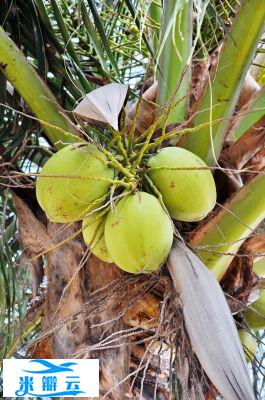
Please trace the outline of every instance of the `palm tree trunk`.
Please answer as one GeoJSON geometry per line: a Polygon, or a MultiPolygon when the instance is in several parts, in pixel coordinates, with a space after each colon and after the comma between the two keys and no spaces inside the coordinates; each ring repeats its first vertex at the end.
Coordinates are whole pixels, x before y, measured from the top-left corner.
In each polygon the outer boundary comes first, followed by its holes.
{"type": "Polygon", "coordinates": [[[34,214],[21,198],[13,196],[19,221],[20,239],[31,263],[42,257],[47,284],[40,335],[37,340],[31,344],[27,357],[42,358],[100,358],[100,398],[119,400],[127,398],[153,400],[156,392],[157,399],[169,400],[178,399],[198,399],[201,391],[200,382],[205,389],[209,386],[202,373],[201,379],[194,379],[194,384],[189,383],[198,367],[198,363],[191,349],[184,327],[180,302],[168,277],[155,274],[151,276],[140,275],[134,276],[125,274],[113,264],[106,264],[89,254],[76,232],[80,229],[78,223],[68,227],[64,225],[48,222],[34,214]],[[129,388],[133,381],[134,386],[129,388]]]}

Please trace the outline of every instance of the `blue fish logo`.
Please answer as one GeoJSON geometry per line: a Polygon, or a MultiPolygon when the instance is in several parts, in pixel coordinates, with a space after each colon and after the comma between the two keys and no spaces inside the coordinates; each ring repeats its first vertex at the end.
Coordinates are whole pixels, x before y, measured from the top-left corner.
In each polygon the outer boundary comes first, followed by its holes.
{"type": "Polygon", "coordinates": [[[70,362],[62,363],[58,365],[56,365],[46,360],[40,359],[35,359],[28,362],[32,363],[36,363],[40,364],[45,367],[46,367],[46,369],[38,370],[39,371],[33,370],[26,370],[24,369],[23,371],[34,374],[50,374],[62,372],[73,372],[73,369],[69,367],[78,364],[75,362],[70,362]]]}

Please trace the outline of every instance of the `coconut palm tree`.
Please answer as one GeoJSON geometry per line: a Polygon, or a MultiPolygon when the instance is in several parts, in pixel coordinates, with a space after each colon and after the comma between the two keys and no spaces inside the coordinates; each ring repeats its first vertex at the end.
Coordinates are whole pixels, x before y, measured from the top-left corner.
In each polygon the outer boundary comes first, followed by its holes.
{"type": "MultiPolygon", "coordinates": [[[[120,0],[116,1],[76,0],[5,0],[0,11],[0,26],[1,226],[0,278],[2,358],[18,357],[39,358],[100,358],[100,398],[117,399],[218,399],[239,399],[262,398],[264,367],[264,310],[265,242],[263,221],[265,217],[264,88],[264,57],[265,3],[261,0],[163,0],[120,0]],[[207,164],[200,169],[213,173],[217,191],[217,201],[213,210],[203,220],[188,222],[174,221],[175,240],[167,262],[152,274],[131,274],[93,255],[93,246],[85,246],[80,221],[61,224],[49,220],[36,199],[35,183],[40,171],[52,155],[69,144],[86,141],[98,145],[117,172],[117,180],[112,182],[107,204],[113,204],[126,191],[141,189],[153,194],[163,203],[163,197],[148,175],[148,159],[162,148],[177,146],[191,151],[207,164]],[[118,104],[118,91],[98,97],[100,117],[92,118],[91,111],[96,89],[112,83],[129,84],[130,90],[124,102],[110,113],[106,104],[118,104]],[[235,326],[240,330],[246,355],[253,363],[249,366],[255,398],[250,388],[235,326]],[[242,331],[260,347],[258,351],[243,339],[242,331]],[[86,110],[79,113],[77,105],[84,97],[86,110]],[[136,175],[141,177],[133,187],[136,175]]],[[[196,173],[193,168],[184,168],[188,174],[196,173]]],[[[210,190],[205,186],[206,197],[210,190]]]]}

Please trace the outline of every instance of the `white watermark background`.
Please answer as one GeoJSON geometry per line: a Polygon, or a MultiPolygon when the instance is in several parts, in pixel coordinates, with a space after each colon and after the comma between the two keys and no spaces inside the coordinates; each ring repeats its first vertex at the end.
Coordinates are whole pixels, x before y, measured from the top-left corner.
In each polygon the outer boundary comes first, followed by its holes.
{"type": "Polygon", "coordinates": [[[5,359],[3,362],[3,397],[15,397],[20,398],[40,397],[44,398],[57,397],[99,397],[99,360],[95,359],[37,359],[5,359]]]}

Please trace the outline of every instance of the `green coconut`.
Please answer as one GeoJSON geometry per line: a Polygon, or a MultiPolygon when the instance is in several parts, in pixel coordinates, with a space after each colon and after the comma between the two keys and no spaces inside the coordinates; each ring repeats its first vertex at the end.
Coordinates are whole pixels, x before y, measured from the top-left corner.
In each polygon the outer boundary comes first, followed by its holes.
{"type": "Polygon", "coordinates": [[[249,332],[244,329],[238,329],[238,333],[243,347],[247,363],[252,362],[258,349],[258,344],[256,339],[255,338],[255,334],[253,330],[251,333],[249,332]]]}
{"type": "Polygon", "coordinates": [[[259,298],[254,302],[250,305],[255,309],[254,310],[253,310],[249,309],[244,313],[246,321],[251,328],[255,330],[261,329],[265,329],[265,289],[261,289],[260,291],[259,298]],[[255,313],[255,311],[253,311],[256,310],[259,314],[255,313]]]}
{"type": "Polygon", "coordinates": [[[147,273],[157,270],[166,259],[172,245],[173,237],[173,231],[171,221],[169,217],[163,209],[157,198],[145,192],[137,192],[136,194],[127,196],[118,202],[114,210],[109,212],[105,226],[105,239],[108,250],[113,261],[122,269],[128,272],[135,273],[147,273]]]}
{"type": "Polygon", "coordinates": [[[260,277],[261,277],[265,278],[265,257],[263,257],[254,262],[253,269],[253,271],[260,277]]]}
{"type": "Polygon", "coordinates": [[[204,218],[214,208],[216,201],[216,186],[210,169],[205,170],[193,169],[195,170],[176,169],[179,168],[194,168],[207,167],[205,163],[197,156],[189,151],[179,147],[168,147],[163,149],[151,158],[148,163],[150,169],[149,176],[162,195],[165,204],[172,218],[182,221],[198,221],[204,218]]]}
{"type": "Polygon", "coordinates": [[[83,237],[85,242],[90,249],[93,254],[101,260],[105,262],[109,263],[113,262],[107,249],[105,239],[104,231],[106,219],[107,215],[98,218],[99,212],[96,212],[86,217],[83,221],[82,228],[83,226],[83,237]]]}
{"type": "MultiPolygon", "coordinates": [[[[255,309],[253,310],[249,309],[244,313],[246,321],[251,328],[255,330],[261,329],[265,329],[265,289],[261,289],[259,293],[259,298],[254,302],[250,305],[255,309]],[[254,310],[256,310],[260,315],[256,314],[254,310]]],[[[261,258],[261,259],[255,262],[253,267],[253,271],[260,277],[265,277],[265,267],[264,258],[261,258]]]]}
{"type": "Polygon", "coordinates": [[[106,162],[106,157],[95,145],[88,143],[82,144],[78,143],[67,146],[52,156],[43,167],[37,180],[36,187],[37,200],[42,208],[46,213],[49,219],[54,222],[66,223],[81,220],[84,212],[96,200],[108,192],[110,183],[103,180],[107,179],[113,179],[114,175],[113,169],[109,168],[106,162]],[[59,177],[62,176],[78,176],[78,178],[69,178],[59,177]],[[45,177],[41,175],[52,175],[52,177],[45,177]],[[95,179],[84,179],[87,177],[91,177],[95,179]]]}

